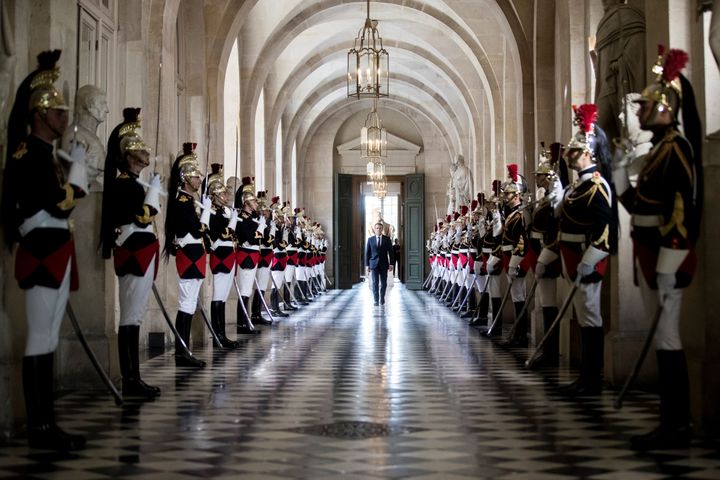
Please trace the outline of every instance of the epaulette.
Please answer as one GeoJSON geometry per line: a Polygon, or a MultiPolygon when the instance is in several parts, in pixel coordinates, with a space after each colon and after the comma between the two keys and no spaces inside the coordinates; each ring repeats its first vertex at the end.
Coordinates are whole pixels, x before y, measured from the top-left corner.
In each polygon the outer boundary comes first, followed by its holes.
{"type": "Polygon", "coordinates": [[[178,197],[178,201],[185,203],[186,202],[190,201],[190,198],[186,195],[182,194],[178,197]]]}
{"type": "Polygon", "coordinates": [[[117,178],[122,180],[129,179],[130,177],[127,172],[121,172],[118,176],[117,178]]]}
{"type": "Polygon", "coordinates": [[[21,142],[18,146],[15,152],[12,156],[14,159],[18,160],[25,156],[26,155],[28,151],[26,142],[21,142]]]}

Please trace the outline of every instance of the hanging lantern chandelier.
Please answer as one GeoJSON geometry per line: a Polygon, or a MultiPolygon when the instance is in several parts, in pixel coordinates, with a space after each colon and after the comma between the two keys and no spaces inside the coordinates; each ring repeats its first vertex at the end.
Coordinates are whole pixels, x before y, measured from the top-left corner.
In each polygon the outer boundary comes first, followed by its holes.
{"type": "Polygon", "coordinates": [[[387,195],[388,191],[387,180],[384,175],[377,180],[373,182],[373,190],[374,194],[377,198],[382,199],[387,195]]]}
{"type": "Polygon", "coordinates": [[[365,122],[365,126],[361,130],[361,158],[383,158],[387,157],[387,133],[386,129],[382,128],[382,123],[377,112],[377,98],[374,98],[372,110],[368,115],[365,122]]]}
{"type": "Polygon", "coordinates": [[[378,158],[370,158],[367,164],[367,184],[372,184],[376,181],[380,179],[385,178],[385,164],[378,158]]]}
{"type": "Polygon", "coordinates": [[[347,97],[383,97],[389,95],[389,56],[387,51],[383,48],[382,39],[377,29],[378,21],[370,18],[370,1],[367,0],[367,17],[363,27],[358,33],[353,48],[348,51],[347,64],[347,97]]]}

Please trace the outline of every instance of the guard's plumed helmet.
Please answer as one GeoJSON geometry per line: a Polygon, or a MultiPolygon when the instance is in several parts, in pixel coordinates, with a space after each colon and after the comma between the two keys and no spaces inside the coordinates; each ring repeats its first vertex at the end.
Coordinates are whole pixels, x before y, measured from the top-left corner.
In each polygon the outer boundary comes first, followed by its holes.
{"type": "Polygon", "coordinates": [[[255,194],[254,177],[248,177],[242,177],[242,199],[243,203],[245,203],[253,200],[257,200],[255,194]]]}
{"type": "Polygon", "coordinates": [[[142,151],[149,153],[152,152],[150,148],[144,141],[141,134],[141,121],[139,117],[140,108],[136,110],[137,115],[133,121],[125,123],[121,126],[118,133],[120,139],[119,144],[120,152],[123,157],[127,152],[142,151]]]}
{"type": "Polygon", "coordinates": [[[56,64],[59,59],[61,54],[61,50],[54,50],[40,53],[37,58],[39,65],[38,70],[34,73],[29,85],[30,91],[30,95],[28,105],[28,111],[53,109],[62,110],[69,110],[62,94],[54,85],[55,81],[59,78],[60,70],[56,64]]]}
{"type": "Polygon", "coordinates": [[[224,181],[223,174],[224,173],[220,172],[211,174],[208,178],[208,186],[207,193],[211,196],[215,196],[220,195],[228,191],[228,189],[224,181]]]}
{"type": "Polygon", "coordinates": [[[652,71],[656,76],[655,81],[646,87],[642,92],[641,97],[638,101],[649,101],[656,102],[658,111],[665,109],[671,113],[674,119],[678,119],[678,114],[682,100],[682,90],[680,78],[680,72],[687,64],[689,57],[685,51],[678,49],[670,49],[665,56],[665,47],[662,45],[658,45],[658,57],[655,65],[653,66],[652,71]]]}
{"type": "Polygon", "coordinates": [[[176,160],[179,170],[180,180],[184,182],[193,177],[201,177],[202,175],[198,163],[197,156],[194,151],[198,144],[187,142],[183,144],[183,151],[176,160]]]}

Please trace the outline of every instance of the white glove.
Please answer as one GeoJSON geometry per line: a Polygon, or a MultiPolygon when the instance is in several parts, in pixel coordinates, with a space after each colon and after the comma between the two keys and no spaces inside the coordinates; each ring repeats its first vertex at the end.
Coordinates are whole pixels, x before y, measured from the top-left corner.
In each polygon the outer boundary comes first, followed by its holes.
{"type": "Polygon", "coordinates": [[[490,272],[494,270],[496,265],[500,262],[500,258],[496,256],[492,255],[491,254],[487,261],[487,268],[488,272],[490,272]]]}
{"type": "Polygon", "coordinates": [[[236,228],[238,220],[238,213],[237,209],[233,208],[230,209],[230,214],[228,227],[229,229],[234,231],[236,228]]]}
{"type": "Polygon", "coordinates": [[[284,229],[282,235],[282,241],[286,243],[286,245],[289,241],[289,231],[288,229],[284,229]]]}
{"type": "Polygon", "coordinates": [[[203,196],[202,201],[202,210],[200,219],[200,223],[209,226],[211,211],[212,204],[211,199],[207,196],[203,196]]]}
{"type": "Polygon", "coordinates": [[[656,273],[656,280],[658,288],[658,296],[660,305],[664,305],[664,302],[670,292],[675,289],[676,283],[676,278],[675,274],[671,273],[656,273]]]}
{"type": "Polygon", "coordinates": [[[299,239],[301,238],[302,234],[302,232],[299,226],[296,226],[294,232],[295,237],[299,239]]]}
{"type": "Polygon", "coordinates": [[[492,223],[493,229],[493,236],[495,237],[499,236],[502,232],[502,222],[500,213],[497,209],[493,214],[493,219],[492,223]]]}
{"type": "Polygon", "coordinates": [[[534,269],[536,279],[537,278],[542,278],[545,273],[546,267],[545,263],[537,262],[534,269]]]}
{"type": "Polygon", "coordinates": [[[564,191],[561,182],[559,178],[555,178],[549,188],[549,192],[548,196],[551,207],[554,209],[557,207],[562,200],[564,191]]]}
{"type": "Polygon", "coordinates": [[[581,261],[578,265],[577,270],[577,278],[576,280],[586,277],[594,272],[594,265],[590,265],[586,263],[582,262],[581,261]]]}
{"type": "Polygon", "coordinates": [[[455,240],[454,238],[455,243],[459,244],[461,242],[461,238],[462,230],[460,229],[458,229],[455,234],[455,240]]]}
{"type": "Polygon", "coordinates": [[[68,183],[77,187],[85,192],[89,191],[86,160],[86,147],[79,143],[74,143],[70,153],[69,158],[72,163],[70,167],[68,178],[68,183]]]}
{"type": "Polygon", "coordinates": [[[270,226],[270,235],[274,237],[276,233],[277,229],[275,222],[271,221],[270,226]]]}
{"type": "Polygon", "coordinates": [[[260,220],[257,220],[258,226],[255,230],[259,233],[264,233],[264,231],[267,225],[266,223],[266,219],[262,214],[259,219],[260,220]]]}
{"type": "Polygon", "coordinates": [[[148,205],[159,211],[160,210],[159,197],[161,185],[160,178],[159,174],[155,174],[150,182],[150,186],[145,196],[144,204],[148,205]]]}

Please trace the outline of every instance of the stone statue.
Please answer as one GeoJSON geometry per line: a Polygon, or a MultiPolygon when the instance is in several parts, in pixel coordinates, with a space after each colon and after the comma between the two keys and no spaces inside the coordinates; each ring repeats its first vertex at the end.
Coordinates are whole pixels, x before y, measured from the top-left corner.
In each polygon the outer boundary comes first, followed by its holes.
{"type": "Polygon", "coordinates": [[[598,107],[598,124],[606,133],[610,140],[621,136],[621,128],[618,117],[622,108],[622,98],[627,93],[641,91],[646,84],[645,39],[645,21],[643,12],[625,4],[625,0],[603,0],[604,14],[598,25],[595,48],[591,54],[595,68],[596,83],[595,102],[598,107]]]}
{"type": "Polygon", "coordinates": [[[452,215],[456,208],[456,203],[455,205],[456,197],[456,191],[453,185],[453,176],[457,168],[456,164],[451,162],[450,169],[450,179],[448,182],[446,193],[447,199],[447,206],[446,215],[452,215]]]}
{"type": "Polygon", "coordinates": [[[465,164],[463,155],[457,154],[456,168],[452,174],[452,184],[455,191],[455,209],[457,209],[464,205],[470,206],[473,197],[472,188],[472,174],[469,168],[465,164]]]}
{"type": "MultiPolygon", "coordinates": [[[[13,35],[5,0],[0,0],[0,152],[1,154],[7,143],[7,123],[6,107],[11,94],[11,87],[16,59],[13,35]]],[[[3,161],[6,156],[2,154],[3,161]]]]}
{"type": "Polygon", "coordinates": [[[71,150],[70,143],[75,140],[86,146],[87,152],[88,177],[91,183],[91,191],[102,191],[103,174],[105,155],[104,142],[97,137],[97,127],[104,122],[109,111],[107,105],[106,94],[94,85],[84,85],[77,91],[73,123],[66,130],[62,139],[62,148],[67,151],[71,150]]]}
{"type": "Polygon", "coordinates": [[[395,236],[395,227],[387,222],[383,219],[382,214],[379,208],[373,208],[372,213],[372,219],[368,227],[368,231],[367,235],[371,236],[375,235],[374,229],[374,225],[379,222],[383,222],[383,229],[382,234],[388,236],[392,240],[395,236]]]}

